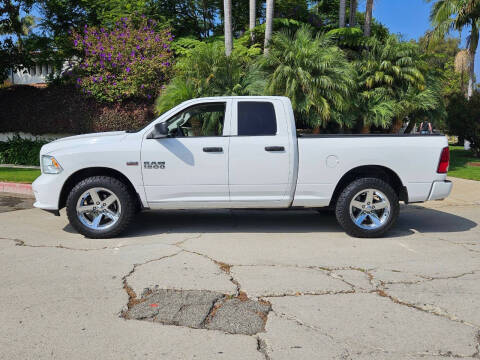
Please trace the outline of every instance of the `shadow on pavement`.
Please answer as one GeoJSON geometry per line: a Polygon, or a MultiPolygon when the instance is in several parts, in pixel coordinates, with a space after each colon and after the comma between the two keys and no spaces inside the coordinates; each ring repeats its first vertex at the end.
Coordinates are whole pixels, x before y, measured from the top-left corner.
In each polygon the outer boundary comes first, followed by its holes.
{"type": "MultiPolygon", "coordinates": [[[[152,235],[164,233],[230,233],[234,232],[245,233],[276,233],[343,232],[342,228],[338,225],[333,212],[309,210],[237,210],[176,210],[146,211],[138,214],[133,223],[122,237],[132,237],[152,235]]],[[[461,232],[469,230],[477,226],[477,223],[463,217],[437,210],[416,206],[407,206],[402,208],[398,221],[386,237],[397,237],[409,235],[414,233],[413,229],[421,233],[461,232]]],[[[68,232],[75,232],[69,224],[63,229],[68,232]]]]}

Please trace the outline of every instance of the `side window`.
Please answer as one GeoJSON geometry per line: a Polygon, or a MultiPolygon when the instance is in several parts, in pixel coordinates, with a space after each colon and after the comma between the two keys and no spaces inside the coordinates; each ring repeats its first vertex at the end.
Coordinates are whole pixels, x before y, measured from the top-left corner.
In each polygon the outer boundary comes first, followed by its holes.
{"type": "Polygon", "coordinates": [[[268,102],[246,102],[238,102],[238,135],[258,136],[267,135],[275,135],[277,132],[277,125],[274,107],[272,103],[268,102]]]}
{"type": "Polygon", "coordinates": [[[226,103],[204,103],[206,104],[195,105],[184,110],[172,117],[168,122],[168,133],[169,137],[189,137],[212,136],[222,136],[225,114],[226,103]]]}

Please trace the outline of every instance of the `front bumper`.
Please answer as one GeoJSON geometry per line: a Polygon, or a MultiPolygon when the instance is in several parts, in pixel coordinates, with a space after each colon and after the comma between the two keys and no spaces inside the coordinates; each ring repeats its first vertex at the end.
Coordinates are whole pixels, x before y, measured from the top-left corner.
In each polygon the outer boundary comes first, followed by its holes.
{"type": "Polygon", "coordinates": [[[445,180],[443,181],[437,181],[433,182],[432,186],[428,200],[440,200],[444,199],[450,195],[452,188],[453,185],[451,181],[445,180]]]}
{"type": "Polygon", "coordinates": [[[33,182],[32,187],[35,197],[36,201],[34,204],[35,207],[40,209],[52,211],[59,210],[59,199],[60,195],[65,179],[65,175],[62,173],[57,175],[49,174],[43,174],[39,177],[33,182]]]}

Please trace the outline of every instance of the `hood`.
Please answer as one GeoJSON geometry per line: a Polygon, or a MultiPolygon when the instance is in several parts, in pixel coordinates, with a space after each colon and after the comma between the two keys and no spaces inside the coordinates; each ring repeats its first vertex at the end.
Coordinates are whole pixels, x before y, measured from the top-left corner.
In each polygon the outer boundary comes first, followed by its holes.
{"type": "Polygon", "coordinates": [[[80,146],[91,145],[99,143],[116,142],[121,140],[128,134],[124,131],[111,131],[113,132],[108,132],[92,133],[73,136],[58,139],[43,146],[41,150],[41,154],[48,154],[52,152],[60,149],[69,148],[80,146]]]}

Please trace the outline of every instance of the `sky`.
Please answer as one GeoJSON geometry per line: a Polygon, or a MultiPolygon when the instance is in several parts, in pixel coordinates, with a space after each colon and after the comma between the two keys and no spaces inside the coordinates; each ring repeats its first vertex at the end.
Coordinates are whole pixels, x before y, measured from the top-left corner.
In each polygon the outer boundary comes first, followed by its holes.
{"type": "MultiPolygon", "coordinates": [[[[374,6],[373,15],[375,19],[390,29],[390,33],[402,34],[405,40],[415,39],[416,40],[425,34],[425,32],[431,28],[429,20],[430,11],[432,4],[422,0],[374,0],[374,6]]],[[[475,67],[477,78],[480,78],[480,52],[477,52],[475,67]]],[[[366,0],[359,0],[359,10],[365,12],[366,0]]],[[[466,47],[466,39],[468,32],[464,31],[462,35],[462,47],[466,47]]],[[[452,33],[451,36],[459,38],[459,33],[452,33]]]]}

